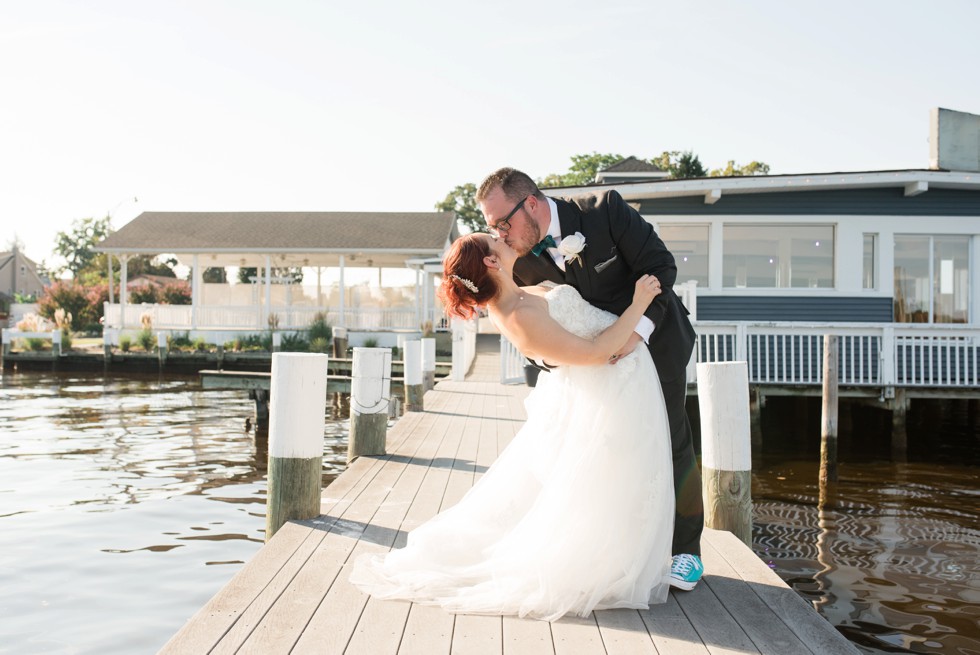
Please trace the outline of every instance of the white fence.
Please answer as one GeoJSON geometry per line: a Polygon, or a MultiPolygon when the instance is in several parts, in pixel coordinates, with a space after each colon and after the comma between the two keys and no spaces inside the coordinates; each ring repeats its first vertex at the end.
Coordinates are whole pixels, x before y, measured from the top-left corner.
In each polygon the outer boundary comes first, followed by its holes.
{"type": "Polygon", "coordinates": [[[126,304],[125,326],[122,325],[121,306],[117,303],[105,303],[105,327],[117,329],[140,329],[142,315],[149,315],[153,329],[188,331],[193,329],[210,330],[264,330],[269,328],[269,315],[275,315],[279,330],[299,330],[308,328],[317,312],[326,312],[328,324],[355,330],[394,329],[419,329],[421,323],[431,321],[434,329],[445,329],[447,324],[440,310],[432,309],[419,313],[414,307],[390,308],[373,307],[345,308],[342,321],[339,307],[320,308],[309,306],[273,306],[268,315],[258,306],[228,306],[206,305],[201,306],[154,304],[126,304]]]}
{"type": "Polygon", "coordinates": [[[970,326],[893,323],[829,324],[765,323],[699,321],[695,325],[699,340],[694,354],[697,362],[744,361],[748,363],[750,384],[822,385],[823,334],[839,335],[839,383],[851,386],[899,387],[975,388],[980,386],[980,328],[970,326]]]}
{"type": "MultiPolygon", "coordinates": [[[[697,321],[694,325],[699,337],[688,373],[688,382],[696,381],[695,362],[747,361],[750,383],[756,385],[822,385],[823,335],[830,334],[839,335],[839,381],[841,385],[889,388],[894,387],[980,388],[980,329],[974,326],[864,323],[845,324],[780,322],[771,323],[697,321]]],[[[523,356],[501,336],[501,383],[520,382],[523,378],[523,356]]]]}
{"type": "Polygon", "coordinates": [[[476,349],[476,337],[478,329],[478,319],[469,320],[453,319],[452,326],[452,369],[451,376],[454,381],[461,381],[465,379],[466,374],[469,370],[475,357],[476,349]]]}

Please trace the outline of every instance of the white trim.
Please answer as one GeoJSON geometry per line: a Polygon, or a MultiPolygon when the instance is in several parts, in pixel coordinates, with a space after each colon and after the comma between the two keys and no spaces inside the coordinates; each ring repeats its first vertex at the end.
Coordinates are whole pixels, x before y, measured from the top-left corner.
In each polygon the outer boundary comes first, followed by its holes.
{"type": "Polygon", "coordinates": [[[719,177],[605,185],[601,187],[591,186],[565,187],[543,190],[546,195],[564,196],[615,189],[627,200],[648,199],[702,195],[715,188],[727,194],[764,193],[804,190],[832,190],[836,189],[904,187],[909,184],[924,183],[933,188],[950,188],[980,190],[980,174],[939,171],[907,170],[908,171],[836,173],[772,176],[732,177],[719,177]]]}
{"type": "Polygon", "coordinates": [[[918,181],[907,183],[904,188],[904,196],[911,197],[919,195],[928,191],[929,187],[928,181],[918,181]]]}
{"type": "Polygon", "coordinates": [[[722,193],[722,189],[712,189],[704,194],[704,203],[710,205],[717,203],[721,199],[722,193]]]}

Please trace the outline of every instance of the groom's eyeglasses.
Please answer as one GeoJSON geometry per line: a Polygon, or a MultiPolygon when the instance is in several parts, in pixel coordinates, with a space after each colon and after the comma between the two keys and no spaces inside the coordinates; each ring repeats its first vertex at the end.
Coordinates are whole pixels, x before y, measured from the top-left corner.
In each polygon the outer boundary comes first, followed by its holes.
{"type": "Polygon", "coordinates": [[[528,197],[525,197],[502,219],[498,221],[493,225],[488,227],[490,234],[496,237],[500,237],[500,232],[508,232],[511,228],[511,219],[524,205],[528,197]]]}

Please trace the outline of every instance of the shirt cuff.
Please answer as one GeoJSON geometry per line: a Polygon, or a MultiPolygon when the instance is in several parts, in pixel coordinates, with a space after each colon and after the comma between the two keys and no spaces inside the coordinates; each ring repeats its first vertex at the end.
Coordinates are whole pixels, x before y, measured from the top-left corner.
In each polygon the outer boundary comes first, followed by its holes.
{"type": "Polygon", "coordinates": [[[644,342],[649,346],[649,340],[655,328],[655,325],[652,320],[645,316],[642,316],[634,329],[634,332],[640,335],[644,342]]]}

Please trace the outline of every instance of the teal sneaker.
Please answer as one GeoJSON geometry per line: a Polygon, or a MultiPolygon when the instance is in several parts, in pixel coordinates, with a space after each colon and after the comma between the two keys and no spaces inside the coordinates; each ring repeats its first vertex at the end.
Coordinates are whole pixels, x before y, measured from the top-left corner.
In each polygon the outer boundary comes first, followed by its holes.
{"type": "Polygon", "coordinates": [[[670,585],[676,588],[689,591],[693,590],[703,575],[704,567],[699,556],[684,554],[672,556],[672,561],[670,579],[670,585]]]}

